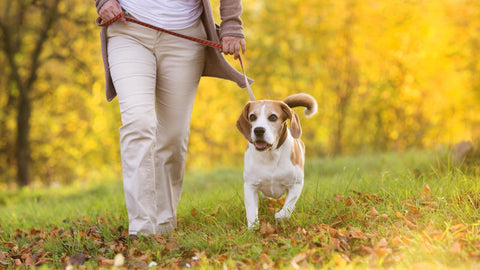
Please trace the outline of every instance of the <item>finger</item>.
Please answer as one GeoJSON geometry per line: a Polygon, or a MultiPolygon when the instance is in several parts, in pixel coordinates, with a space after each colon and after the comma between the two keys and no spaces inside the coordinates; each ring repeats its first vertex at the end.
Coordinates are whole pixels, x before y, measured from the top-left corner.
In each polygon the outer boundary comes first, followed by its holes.
{"type": "Polygon", "coordinates": [[[228,55],[232,53],[231,44],[230,42],[226,41],[223,44],[223,53],[228,55]]]}
{"type": "Polygon", "coordinates": [[[120,4],[115,0],[111,0],[104,4],[104,5],[99,12],[99,14],[102,19],[107,21],[112,19],[119,14],[123,12],[122,11],[120,4]]]}
{"type": "Polygon", "coordinates": [[[235,46],[236,47],[234,42],[230,42],[229,47],[229,54],[235,54],[236,52],[235,46]]]}
{"type": "Polygon", "coordinates": [[[111,10],[107,9],[102,9],[99,14],[102,19],[107,21],[111,19],[112,18],[113,18],[111,10]]]}
{"type": "Polygon", "coordinates": [[[120,20],[121,20],[122,23],[127,24],[127,18],[126,20],[125,16],[122,16],[120,20]]]}
{"type": "Polygon", "coordinates": [[[235,60],[239,58],[240,56],[240,51],[241,47],[240,42],[235,42],[234,57],[235,60]]]}

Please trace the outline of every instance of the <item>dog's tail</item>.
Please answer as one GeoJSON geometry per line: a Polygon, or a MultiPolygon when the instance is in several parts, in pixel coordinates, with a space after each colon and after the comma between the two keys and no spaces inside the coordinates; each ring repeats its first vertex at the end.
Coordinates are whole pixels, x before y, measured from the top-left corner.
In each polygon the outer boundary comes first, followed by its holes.
{"type": "Polygon", "coordinates": [[[299,94],[294,94],[287,97],[282,101],[287,104],[290,108],[292,108],[300,106],[306,107],[307,108],[303,111],[306,117],[310,117],[314,115],[317,111],[318,107],[316,100],[311,95],[304,93],[297,93],[299,94]]]}

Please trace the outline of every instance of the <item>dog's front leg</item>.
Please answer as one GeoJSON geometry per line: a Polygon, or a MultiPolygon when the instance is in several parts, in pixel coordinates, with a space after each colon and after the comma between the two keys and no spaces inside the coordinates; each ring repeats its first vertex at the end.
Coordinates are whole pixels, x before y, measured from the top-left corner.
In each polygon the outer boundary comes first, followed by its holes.
{"type": "Polygon", "coordinates": [[[257,226],[258,226],[258,192],[257,188],[253,186],[246,183],[244,185],[244,201],[245,205],[248,228],[251,229],[257,226]]]}
{"type": "Polygon", "coordinates": [[[275,214],[275,219],[278,221],[282,221],[289,218],[292,212],[294,211],[295,207],[297,201],[300,196],[303,186],[303,181],[299,183],[294,184],[292,188],[289,189],[286,197],[284,205],[280,211],[275,214]]]}

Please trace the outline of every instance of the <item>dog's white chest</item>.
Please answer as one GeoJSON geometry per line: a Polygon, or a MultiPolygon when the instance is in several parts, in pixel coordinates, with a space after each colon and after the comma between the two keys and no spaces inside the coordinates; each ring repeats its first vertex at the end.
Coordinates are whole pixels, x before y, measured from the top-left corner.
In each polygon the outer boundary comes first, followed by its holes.
{"type": "MultiPolygon", "coordinates": [[[[244,179],[246,184],[254,186],[266,196],[277,199],[294,185],[303,182],[303,169],[299,166],[292,163],[289,152],[281,151],[258,152],[253,147],[249,147],[245,156],[244,179]]],[[[286,149],[290,149],[287,146],[286,149]]]]}

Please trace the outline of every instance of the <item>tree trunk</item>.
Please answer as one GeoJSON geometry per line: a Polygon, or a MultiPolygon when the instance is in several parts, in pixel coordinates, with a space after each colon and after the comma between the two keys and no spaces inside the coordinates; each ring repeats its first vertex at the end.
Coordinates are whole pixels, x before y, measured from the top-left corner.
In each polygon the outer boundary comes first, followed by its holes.
{"type": "Polygon", "coordinates": [[[343,146],[345,123],[352,96],[354,91],[358,86],[359,82],[358,76],[358,64],[352,51],[354,44],[352,34],[353,28],[355,21],[355,14],[356,0],[351,0],[348,4],[348,15],[345,20],[341,32],[343,43],[342,54],[335,60],[335,64],[333,66],[333,74],[338,74],[338,79],[334,87],[336,96],[336,108],[337,114],[333,132],[332,145],[333,154],[338,155],[344,153],[344,146],[343,146]]]}
{"type": "Polygon", "coordinates": [[[21,187],[28,185],[30,181],[30,143],[29,139],[30,129],[30,124],[29,120],[31,115],[31,102],[28,96],[24,95],[20,95],[18,106],[17,125],[16,151],[17,173],[17,184],[21,187]]]}
{"type": "Polygon", "coordinates": [[[17,127],[15,156],[17,168],[17,185],[20,187],[28,185],[30,181],[30,165],[31,161],[30,152],[30,119],[32,112],[32,92],[37,79],[38,72],[41,67],[42,63],[41,55],[46,43],[50,37],[49,34],[53,34],[52,29],[55,23],[58,19],[60,0],[46,1],[46,3],[34,1],[28,2],[17,0],[15,5],[8,1],[8,6],[5,13],[5,18],[0,17],[0,32],[4,35],[0,35],[1,40],[0,45],[8,61],[11,75],[19,92],[17,100],[17,127]],[[18,57],[21,51],[18,49],[23,40],[33,33],[27,33],[32,22],[29,17],[24,15],[30,11],[41,12],[40,22],[33,22],[38,26],[34,34],[32,50],[23,53],[18,57]],[[16,23],[11,23],[9,18],[16,18],[16,23]],[[22,69],[27,71],[27,73],[21,73],[22,69]],[[29,59],[26,61],[21,61],[25,59],[29,59]]]}

